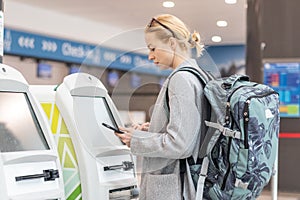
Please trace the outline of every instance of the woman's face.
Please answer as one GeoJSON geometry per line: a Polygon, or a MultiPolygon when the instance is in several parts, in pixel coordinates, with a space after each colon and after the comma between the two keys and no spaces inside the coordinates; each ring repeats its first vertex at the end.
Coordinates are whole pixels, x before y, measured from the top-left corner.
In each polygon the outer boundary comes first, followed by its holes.
{"type": "Polygon", "coordinates": [[[155,32],[150,32],[152,33],[146,33],[145,36],[145,41],[149,50],[149,52],[148,59],[153,61],[160,69],[167,69],[171,67],[173,67],[174,52],[171,48],[170,42],[167,42],[165,43],[157,38],[155,32]]]}

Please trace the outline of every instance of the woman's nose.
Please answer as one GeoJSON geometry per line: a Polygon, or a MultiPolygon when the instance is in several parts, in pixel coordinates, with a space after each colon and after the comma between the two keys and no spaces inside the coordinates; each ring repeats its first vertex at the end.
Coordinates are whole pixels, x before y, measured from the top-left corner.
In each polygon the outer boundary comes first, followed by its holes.
{"type": "Polygon", "coordinates": [[[148,60],[154,60],[154,55],[150,52],[148,56],[148,60]]]}

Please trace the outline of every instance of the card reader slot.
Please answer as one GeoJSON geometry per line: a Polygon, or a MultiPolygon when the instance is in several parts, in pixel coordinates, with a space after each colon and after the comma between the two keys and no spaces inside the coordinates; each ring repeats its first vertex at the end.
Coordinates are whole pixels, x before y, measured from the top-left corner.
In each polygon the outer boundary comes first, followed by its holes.
{"type": "Polygon", "coordinates": [[[123,161],[121,165],[116,165],[106,166],[104,167],[104,171],[115,170],[120,169],[124,169],[126,171],[132,169],[133,169],[134,165],[133,162],[127,161],[123,161]]]}
{"type": "Polygon", "coordinates": [[[59,178],[59,171],[57,170],[51,169],[47,169],[49,170],[43,170],[43,173],[41,174],[36,174],[21,176],[15,177],[15,179],[17,182],[20,181],[33,179],[44,178],[44,181],[53,181],[57,178],[59,178]]]}

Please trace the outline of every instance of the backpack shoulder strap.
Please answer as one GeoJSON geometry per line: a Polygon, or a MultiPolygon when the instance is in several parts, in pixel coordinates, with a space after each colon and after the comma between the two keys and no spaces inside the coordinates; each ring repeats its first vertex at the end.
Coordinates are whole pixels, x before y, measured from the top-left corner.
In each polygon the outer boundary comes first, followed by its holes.
{"type": "MultiPolygon", "coordinates": [[[[210,80],[214,80],[215,79],[213,75],[208,72],[205,71],[199,67],[200,68],[196,69],[191,67],[182,67],[172,74],[169,80],[171,79],[173,75],[180,71],[186,71],[191,73],[197,77],[201,84],[202,84],[204,88],[205,86],[210,80]]],[[[182,159],[180,159],[180,172],[181,186],[182,192],[183,194],[184,184],[184,175],[187,170],[186,169],[186,160],[190,166],[191,165],[195,164],[192,154],[190,157],[182,159]]],[[[169,82],[166,89],[166,102],[168,110],[169,111],[170,111],[169,102],[169,92],[168,94],[169,82]]],[[[198,158],[196,162],[197,163],[199,163],[200,162],[198,158]]],[[[210,109],[210,107],[207,108],[210,109]]],[[[207,112],[210,113],[210,112],[211,111],[207,112]]],[[[210,116],[207,117],[210,118],[210,116]]]]}
{"type": "MultiPolygon", "coordinates": [[[[213,76],[213,75],[199,67],[198,69],[191,67],[184,67],[180,68],[177,72],[182,71],[187,71],[195,75],[203,85],[205,85],[211,80],[216,79],[213,76]]],[[[175,74],[174,72],[173,76],[175,74]]]]}
{"type": "MultiPolygon", "coordinates": [[[[199,67],[198,69],[191,67],[183,67],[179,69],[170,76],[169,80],[178,72],[182,71],[186,71],[191,73],[197,77],[200,82],[203,86],[204,87],[210,80],[214,80],[215,78],[212,74],[204,70],[199,67]]],[[[169,107],[169,95],[168,90],[169,82],[166,89],[166,99],[168,110],[170,110],[169,107]]]]}

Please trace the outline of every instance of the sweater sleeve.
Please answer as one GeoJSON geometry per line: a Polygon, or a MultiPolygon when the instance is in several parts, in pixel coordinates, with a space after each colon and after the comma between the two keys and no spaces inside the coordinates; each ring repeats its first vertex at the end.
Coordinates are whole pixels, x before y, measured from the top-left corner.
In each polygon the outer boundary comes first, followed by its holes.
{"type": "Polygon", "coordinates": [[[201,127],[201,102],[195,102],[203,100],[203,89],[197,78],[189,72],[177,72],[171,79],[169,83],[169,109],[170,107],[169,118],[165,131],[157,133],[153,132],[135,131],[133,134],[131,142],[131,150],[133,154],[149,157],[160,157],[164,158],[177,159],[189,157],[194,150],[197,139],[200,139],[199,134],[201,127]]]}

